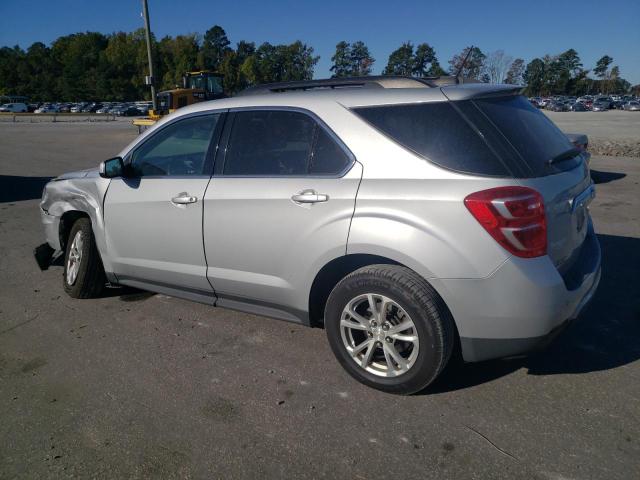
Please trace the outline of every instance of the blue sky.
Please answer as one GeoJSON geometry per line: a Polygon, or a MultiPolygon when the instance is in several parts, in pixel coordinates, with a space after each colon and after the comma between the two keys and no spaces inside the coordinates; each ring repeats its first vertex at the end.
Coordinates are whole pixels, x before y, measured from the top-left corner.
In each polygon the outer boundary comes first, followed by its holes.
{"type": "MultiPolygon", "coordinates": [[[[374,73],[379,73],[386,64],[389,53],[404,41],[427,42],[435,48],[440,61],[445,67],[453,54],[473,43],[486,52],[502,49],[511,56],[524,58],[527,62],[537,56],[560,53],[570,48],[577,50],[586,68],[592,68],[598,58],[605,54],[612,56],[625,78],[633,84],[640,84],[640,0],[578,1],[470,1],[376,1],[325,0],[321,2],[300,0],[293,1],[149,0],[152,28],[157,37],[195,32],[202,34],[215,23],[223,26],[233,44],[242,39],[255,42],[288,43],[299,39],[310,45],[321,58],[316,68],[315,78],[328,76],[335,45],[340,40],[366,42],[375,58],[374,73]]],[[[28,46],[35,41],[49,43],[59,36],[80,31],[131,31],[143,25],[140,0],[0,0],[0,46],[28,46]]]]}

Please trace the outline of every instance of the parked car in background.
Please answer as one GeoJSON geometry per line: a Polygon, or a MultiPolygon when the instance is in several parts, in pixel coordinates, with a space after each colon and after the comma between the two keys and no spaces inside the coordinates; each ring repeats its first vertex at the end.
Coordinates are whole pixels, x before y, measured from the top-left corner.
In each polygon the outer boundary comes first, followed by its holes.
{"type": "Polygon", "coordinates": [[[59,110],[57,106],[53,105],[44,105],[36,109],[34,113],[38,114],[39,113],[59,113],[59,110]]]}
{"type": "Polygon", "coordinates": [[[93,103],[90,104],[83,109],[83,112],[94,113],[103,106],[102,105],[102,104],[93,102],[95,103],[93,103]]]}
{"type": "Polygon", "coordinates": [[[575,112],[584,112],[590,110],[581,102],[574,102],[576,103],[572,103],[569,107],[569,110],[575,112]]]}
{"type": "Polygon", "coordinates": [[[545,108],[548,110],[556,112],[561,112],[569,110],[566,104],[559,101],[552,101],[548,103],[547,104],[545,108]]]}
{"type": "Polygon", "coordinates": [[[383,391],[406,394],[422,390],[442,372],[455,349],[470,362],[522,354],[545,343],[578,316],[594,294],[600,278],[600,248],[588,208],[595,192],[583,152],[511,85],[429,83],[423,79],[369,78],[378,88],[326,88],[344,83],[342,79],[257,86],[233,98],[193,104],[166,117],[97,169],[64,174],[45,185],[39,212],[51,250],[64,253],[63,289],[73,298],[97,297],[107,281],[313,326],[324,326],[328,342],[339,363],[358,381],[383,391]]]}
{"type": "Polygon", "coordinates": [[[598,101],[593,103],[592,107],[592,111],[597,112],[608,111],[609,109],[609,102],[603,101],[598,101]]]}
{"type": "Polygon", "coordinates": [[[28,112],[28,108],[27,104],[23,103],[7,103],[0,106],[0,112],[24,113],[28,112]]]}
{"type": "Polygon", "coordinates": [[[594,104],[597,103],[601,105],[606,105],[608,110],[609,109],[613,108],[613,101],[611,97],[605,96],[601,96],[594,99],[594,104]]]}
{"type": "Polygon", "coordinates": [[[640,111],[640,102],[638,101],[630,101],[625,104],[624,103],[623,109],[629,111],[640,111]]]}
{"type": "Polygon", "coordinates": [[[108,106],[103,106],[96,110],[96,113],[99,114],[107,114],[111,108],[111,107],[107,105],[108,106]]]}
{"type": "Polygon", "coordinates": [[[130,107],[125,107],[118,111],[117,115],[119,116],[123,116],[127,117],[132,116],[140,116],[142,115],[139,109],[133,106],[128,106],[130,107]]]}

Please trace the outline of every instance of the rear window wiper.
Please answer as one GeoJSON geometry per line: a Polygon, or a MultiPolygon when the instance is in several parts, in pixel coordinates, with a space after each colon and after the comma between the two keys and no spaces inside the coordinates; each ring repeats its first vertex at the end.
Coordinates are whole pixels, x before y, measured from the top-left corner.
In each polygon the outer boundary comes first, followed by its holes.
{"type": "Polygon", "coordinates": [[[583,152],[577,147],[574,147],[561,153],[548,160],[547,163],[549,165],[574,158],[583,152]]]}

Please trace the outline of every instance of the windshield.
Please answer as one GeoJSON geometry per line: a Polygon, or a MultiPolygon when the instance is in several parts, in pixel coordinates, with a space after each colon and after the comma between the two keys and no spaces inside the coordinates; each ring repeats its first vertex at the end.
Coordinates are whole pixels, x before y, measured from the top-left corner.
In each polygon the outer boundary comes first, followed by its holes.
{"type": "Polygon", "coordinates": [[[221,78],[216,76],[190,76],[189,79],[189,87],[196,89],[202,89],[210,93],[218,94],[223,92],[221,78]]]}

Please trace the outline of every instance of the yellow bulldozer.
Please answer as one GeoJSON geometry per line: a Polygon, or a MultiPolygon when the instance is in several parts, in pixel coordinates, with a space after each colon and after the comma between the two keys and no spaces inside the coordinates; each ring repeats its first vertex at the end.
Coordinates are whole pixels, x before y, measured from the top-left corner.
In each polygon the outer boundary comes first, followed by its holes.
{"type": "Polygon", "coordinates": [[[157,110],[149,109],[148,117],[136,119],[131,123],[141,128],[153,125],[158,120],[179,108],[196,103],[225,97],[223,90],[223,75],[208,70],[187,72],[183,77],[183,83],[182,88],[177,88],[160,92],[157,95],[157,110]]]}

